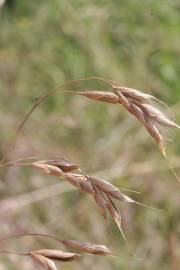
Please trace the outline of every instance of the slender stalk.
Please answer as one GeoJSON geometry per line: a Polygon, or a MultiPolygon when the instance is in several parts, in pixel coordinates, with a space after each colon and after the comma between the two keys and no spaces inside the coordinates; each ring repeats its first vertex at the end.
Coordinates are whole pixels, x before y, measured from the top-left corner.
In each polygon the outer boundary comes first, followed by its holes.
{"type": "Polygon", "coordinates": [[[24,256],[29,256],[29,253],[21,253],[12,251],[4,250],[0,250],[0,254],[10,254],[24,256]]]}
{"type": "Polygon", "coordinates": [[[45,234],[35,233],[21,233],[19,234],[10,235],[0,239],[0,242],[3,242],[13,238],[15,238],[27,236],[36,236],[48,238],[56,241],[64,243],[62,242],[64,241],[56,237],[45,234]]]}
{"type": "Polygon", "coordinates": [[[7,143],[7,147],[5,150],[5,155],[2,157],[1,162],[2,164],[4,161],[8,153],[11,149],[15,140],[21,131],[24,126],[26,122],[29,118],[35,109],[44,101],[50,96],[54,95],[58,90],[64,87],[68,86],[72,84],[90,80],[97,80],[103,82],[112,87],[112,84],[110,80],[106,80],[102,78],[98,77],[86,77],[88,78],[83,78],[69,81],[59,85],[49,91],[45,94],[40,97],[34,104],[27,114],[25,116],[21,123],[19,125],[13,137],[7,143]]]}

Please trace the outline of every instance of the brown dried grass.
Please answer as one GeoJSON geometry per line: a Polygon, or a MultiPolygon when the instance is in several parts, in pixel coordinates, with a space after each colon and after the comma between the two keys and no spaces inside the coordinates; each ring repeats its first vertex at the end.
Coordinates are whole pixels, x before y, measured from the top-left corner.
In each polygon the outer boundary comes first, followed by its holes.
{"type": "Polygon", "coordinates": [[[107,211],[112,218],[119,229],[125,241],[126,240],[125,236],[121,227],[121,216],[119,211],[117,207],[114,202],[115,199],[120,202],[131,203],[147,207],[152,209],[156,209],[155,208],[136,201],[126,195],[118,188],[109,182],[99,178],[85,174],[82,171],[78,165],[76,165],[70,161],[62,159],[57,160],[41,160],[30,163],[25,163],[27,164],[13,162],[7,163],[7,166],[30,166],[35,168],[41,171],[42,173],[64,179],[70,183],[70,184],[84,192],[92,195],[104,218],[107,219],[107,211]],[[74,170],[78,170],[78,172],[73,172],[74,170]]]}
{"type": "MultiPolygon", "coordinates": [[[[0,167],[17,166],[30,166],[42,171],[45,174],[54,176],[65,179],[71,184],[82,191],[91,195],[94,199],[105,219],[107,219],[107,212],[110,215],[118,227],[126,242],[126,239],[121,226],[121,215],[114,201],[117,200],[122,202],[138,204],[143,206],[150,207],[134,200],[120,191],[117,187],[102,179],[90,176],[82,172],[82,171],[78,165],[64,159],[56,160],[41,160],[34,162],[21,163],[26,159],[21,159],[14,161],[5,163],[6,157],[8,153],[13,146],[15,140],[33,111],[44,101],[50,96],[55,94],[58,89],[80,82],[90,80],[98,80],[111,87],[112,92],[91,90],[74,92],[69,90],[69,92],[84,96],[93,100],[106,102],[113,104],[120,104],[143,125],[159,147],[164,156],[165,156],[167,160],[165,140],[160,128],[160,126],[164,128],[180,128],[176,123],[172,120],[162,111],[158,107],[158,103],[164,104],[163,103],[151,95],[143,93],[138,90],[121,86],[120,84],[111,80],[106,80],[102,78],[94,77],[91,77],[82,79],[69,81],[53,89],[38,99],[34,104],[18,127],[16,132],[5,147],[5,154],[1,161],[0,167]],[[73,172],[74,170],[79,172],[73,172]]],[[[26,255],[30,257],[45,269],[50,270],[57,270],[54,260],[56,261],[65,262],[74,260],[80,257],[79,253],[73,253],[56,250],[42,249],[44,250],[37,250],[22,254],[8,251],[0,251],[2,253],[11,253],[19,255],[26,255]]],[[[94,255],[110,255],[113,253],[105,246],[72,240],[60,240],[54,237],[45,235],[43,236],[57,240],[69,248],[75,249],[79,252],[94,255]]],[[[178,177],[169,163],[170,168],[178,180],[178,177]]]]}
{"type": "Polygon", "coordinates": [[[142,92],[136,89],[121,86],[118,82],[98,77],[86,77],[88,78],[83,78],[66,82],[57,86],[40,97],[33,105],[22,121],[19,125],[14,135],[8,142],[5,146],[5,154],[1,161],[4,162],[6,158],[7,154],[13,146],[16,139],[19,134],[22,130],[25,124],[35,109],[49,97],[56,94],[58,90],[60,90],[71,85],[91,80],[95,80],[100,81],[112,88],[112,92],[104,91],[85,91],[81,92],[65,91],[68,92],[79,94],[98,101],[102,101],[114,104],[121,104],[129,113],[137,118],[145,127],[151,136],[157,143],[162,153],[165,155],[165,144],[163,136],[159,129],[159,125],[170,128],[180,128],[173,120],[171,120],[162,112],[156,107],[156,104],[159,103],[163,104],[167,111],[168,106],[153,96],[142,92]]]}
{"type": "MultiPolygon", "coordinates": [[[[113,104],[121,104],[127,111],[141,122],[144,126],[148,132],[155,141],[159,147],[162,153],[166,156],[165,145],[165,141],[159,127],[160,126],[164,128],[180,128],[180,126],[178,125],[172,120],[164,113],[158,108],[158,103],[164,104],[154,97],[150,95],[143,93],[138,90],[130,88],[119,86],[119,84],[113,81],[111,85],[113,92],[104,91],[88,90],[82,92],[78,91],[79,92],[68,91],[66,92],[78,94],[97,101],[101,101],[113,104]]],[[[164,107],[168,107],[165,104],[164,107]]]]}
{"type": "Polygon", "coordinates": [[[34,250],[29,252],[23,253],[16,252],[4,250],[0,250],[0,254],[13,254],[21,256],[30,256],[34,262],[35,262],[47,270],[57,270],[56,266],[54,261],[59,262],[68,262],[76,260],[80,258],[81,254],[92,255],[105,256],[109,256],[113,254],[110,249],[103,245],[93,244],[95,243],[82,242],[75,240],[62,240],[52,236],[43,234],[36,234],[30,233],[28,234],[23,234],[11,235],[6,237],[2,239],[0,239],[0,242],[6,241],[13,238],[19,238],[23,236],[37,236],[49,238],[53,240],[57,241],[62,244],[66,247],[70,249],[74,249],[79,253],[69,252],[65,252],[58,249],[42,249],[34,250]]]}

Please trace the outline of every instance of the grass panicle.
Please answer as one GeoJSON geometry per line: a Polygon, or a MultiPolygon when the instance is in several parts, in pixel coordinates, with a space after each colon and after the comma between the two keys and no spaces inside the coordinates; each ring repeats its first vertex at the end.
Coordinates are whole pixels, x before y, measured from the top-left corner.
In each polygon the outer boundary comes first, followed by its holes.
{"type": "Polygon", "coordinates": [[[80,258],[81,254],[88,255],[105,256],[109,256],[113,255],[112,251],[104,245],[95,244],[93,243],[83,242],[75,240],[71,240],[59,239],[56,237],[50,235],[34,233],[30,233],[24,234],[26,233],[22,234],[12,235],[7,236],[4,238],[0,239],[0,242],[8,241],[9,239],[22,237],[27,236],[33,236],[44,237],[57,241],[67,248],[72,250],[67,252],[65,252],[61,250],[49,249],[42,249],[34,250],[24,253],[17,252],[5,250],[0,250],[0,254],[12,254],[22,256],[30,256],[32,260],[47,270],[57,270],[55,263],[56,262],[68,262],[76,260],[80,258]],[[74,250],[78,251],[76,253],[71,251],[74,250]]]}
{"type": "MultiPolygon", "coordinates": [[[[94,199],[104,218],[107,219],[107,213],[109,213],[119,229],[124,239],[126,239],[121,227],[121,216],[119,211],[113,200],[117,200],[118,201],[127,203],[131,203],[147,207],[153,209],[157,210],[157,209],[139,202],[133,199],[126,195],[118,188],[109,182],[94,176],[93,177],[84,173],[83,172],[78,165],[73,166],[71,161],[64,162],[64,158],[62,164],[62,159],[58,160],[41,160],[26,164],[22,164],[22,166],[27,165],[35,168],[39,170],[44,174],[54,176],[65,180],[75,187],[79,189],[83,192],[90,194],[94,199]],[[75,170],[79,172],[71,172],[75,170]]],[[[17,164],[12,162],[11,162],[11,167],[17,164]]]]}
{"type": "MultiPolygon", "coordinates": [[[[82,170],[79,165],[63,158],[59,159],[40,160],[39,158],[33,157],[19,159],[12,161],[6,161],[8,152],[11,150],[17,137],[23,128],[25,124],[35,109],[49,97],[56,94],[57,90],[82,82],[90,80],[96,80],[106,84],[108,91],[89,90],[83,91],[64,91],[66,92],[84,96],[95,101],[100,101],[112,104],[120,105],[143,125],[159,147],[160,150],[168,162],[169,167],[180,183],[180,181],[169,161],[166,154],[166,145],[164,136],[160,128],[180,128],[166,113],[157,106],[160,104],[167,110],[167,105],[153,96],[142,92],[136,89],[125,87],[114,81],[96,77],[89,77],[76,80],[72,80],[56,87],[40,97],[33,105],[22,121],[19,125],[14,135],[6,145],[5,150],[5,154],[1,161],[0,168],[14,166],[29,166],[38,170],[45,174],[60,178],[65,180],[75,187],[86,193],[90,194],[93,198],[105,219],[110,216],[117,226],[122,235],[123,239],[127,242],[125,235],[122,229],[122,221],[121,214],[115,202],[132,203],[154,209],[153,207],[146,205],[135,200],[128,196],[114,185],[103,179],[85,174],[82,170]]],[[[114,256],[110,249],[103,245],[96,244],[74,240],[59,239],[48,234],[31,234],[11,235],[0,240],[0,242],[7,240],[14,237],[19,237],[28,235],[45,237],[56,240],[70,250],[68,253],[60,250],[50,249],[43,249],[35,250],[25,253],[21,253],[4,250],[0,250],[1,254],[14,254],[24,256],[30,256],[32,260],[47,270],[57,270],[56,266],[54,261],[61,262],[66,262],[73,261],[80,258],[81,254],[107,256],[114,256]]]]}

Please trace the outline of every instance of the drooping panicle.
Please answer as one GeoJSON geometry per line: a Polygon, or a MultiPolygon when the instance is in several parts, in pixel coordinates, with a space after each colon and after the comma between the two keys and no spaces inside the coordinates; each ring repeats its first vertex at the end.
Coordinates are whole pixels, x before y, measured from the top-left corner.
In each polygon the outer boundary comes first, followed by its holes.
{"type": "Polygon", "coordinates": [[[112,87],[113,92],[105,91],[90,90],[82,91],[74,92],[76,91],[66,91],[72,93],[82,95],[93,100],[106,102],[114,104],[121,104],[128,112],[139,120],[144,126],[148,132],[158,145],[162,153],[166,156],[165,149],[165,141],[164,137],[159,128],[159,125],[166,128],[180,128],[180,126],[178,125],[172,120],[162,111],[158,108],[157,104],[159,103],[163,104],[167,111],[167,106],[162,102],[153,96],[149,94],[144,93],[136,89],[125,87],[114,81],[110,80],[105,80],[108,84],[108,85],[112,87]]]}

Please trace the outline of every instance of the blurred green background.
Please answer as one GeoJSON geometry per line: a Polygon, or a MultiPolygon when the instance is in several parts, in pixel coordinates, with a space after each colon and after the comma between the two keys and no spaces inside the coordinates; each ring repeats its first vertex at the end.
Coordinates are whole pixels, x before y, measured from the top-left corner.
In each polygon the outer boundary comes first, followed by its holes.
{"type": "MultiPolygon", "coordinates": [[[[178,270],[180,263],[180,213],[179,209],[180,201],[179,193],[180,187],[168,167],[158,148],[141,125],[119,106],[94,102],[83,97],[70,95],[60,90],[57,95],[51,97],[34,112],[16,141],[8,156],[10,160],[30,156],[38,156],[43,159],[62,157],[67,158],[79,164],[83,170],[93,175],[100,176],[120,187],[129,188],[139,191],[142,195],[128,194],[133,198],[162,210],[154,211],[139,206],[123,204],[119,205],[123,220],[122,225],[128,241],[130,250],[143,260],[136,261],[129,253],[116,226],[110,222],[106,224],[91,197],[75,190],[67,183],[60,181],[54,177],[45,176],[34,170],[26,168],[17,168],[0,169],[0,236],[22,232],[38,232],[56,235],[60,238],[75,239],[106,244],[119,254],[119,258],[96,257],[88,256],[75,263],[65,263],[61,269],[123,269],[152,270],[167,269],[178,270]]],[[[18,125],[37,98],[54,87],[66,81],[91,76],[97,76],[118,81],[122,85],[132,87],[154,95],[169,105],[176,120],[180,124],[180,78],[180,2],[175,0],[118,0],[114,1],[51,0],[7,1],[0,11],[0,121],[1,125],[0,140],[0,155],[3,156],[6,143],[15,132],[18,125]]],[[[46,247],[61,248],[55,243],[39,239],[27,238],[9,241],[6,245],[1,245],[1,249],[22,250],[30,250],[36,247],[46,247]]],[[[33,269],[32,260],[22,257],[2,255],[0,259],[0,270],[33,269]]],[[[167,152],[173,166],[179,175],[180,131],[169,135],[173,140],[167,142],[167,152]]],[[[63,90],[108,89],[106,85],[95,81],[76,84],[63,90]]]]}

